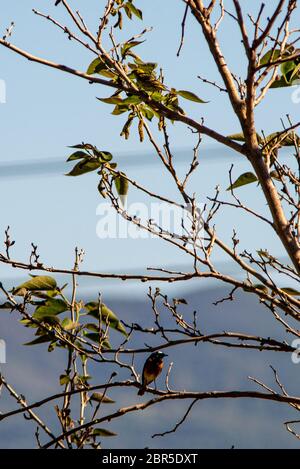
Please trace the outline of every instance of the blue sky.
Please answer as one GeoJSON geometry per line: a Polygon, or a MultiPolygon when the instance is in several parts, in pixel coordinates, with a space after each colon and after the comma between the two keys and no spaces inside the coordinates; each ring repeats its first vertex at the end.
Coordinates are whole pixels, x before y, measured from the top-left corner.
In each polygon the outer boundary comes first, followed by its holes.
{"type": "MultiPolygon", "coordinates": [[[[94,143],[100,148],[111,151],[129,176],[150,187],[154,184],[158,191],[171,197],[177,197],[174,185],[168,175],[164,175],[148,142],[140,143],[134,131],[127,142],[119,136],[125,116],[111,116],[111,107],[95,99],[109,95],[109,90],[101,86],[91,86],[85,81],[27,61],[8,50],[0,48],[1,67],[0,78],[5,81],[7,89],[7,103],[0,105],[1,123],[1,164],[34,160],[43,162],[65,160],[69,152],[67,146],[83,141],[94,143]],[[132,157],[140,158],[139,165],[128,165],[132,157]]],[[[101,240],[96,236],[97,206],[101,201],[97,192],[97,177],[93,174],[78,178],[67,178],[63,175],[70,167],[66,164],[53,175],[2,178],[0,187],[1,207],[1,232],[9,224],[17,242],[14,251],[15,258],[27,258],[31,241],[38,243],[45,264],[60,266],[72,266],[74,246],[83,247],[86,251],[85,269],[109,271],[143,269],[150,265],[186,265],[191,261],[174,249],[157,240],[101,240]]],[[[185,41],[181,56],[176,57],[180,36],[180,27],[184,6],[181,1],[167,0],[135,1],[144,10],[144,21],[127,22],[119,39],[127,38],[146,27],[154,26],[145,43],[139,46],[139,54],[146,60],[156,61],[163,66],[166,83],[179,89],[191,90],[210,103],[203,106],[185,101],[183,106],[196,120],[204,117],[206,125],[216,128],[220,132],[228,134],[239,130],[237,121],[230,108],[226,95],[202,83],[196,76],[201,75],[220,83],[215,65],[211,59],[203,37],[194,19],[188,16],[185,41]]],[[[70,41],[51,24],[31,13],[32,7],[53,15],[65,25],[64,8],[53,8],[54,1],[13,0],[2,5],[1,27],[3,31],[13,19],[16,26],[11,42],[35,54],[85,71],[92,57],[89,52],[70,41]]],[[[249,169],[248,163],[232,152],[214,144],[211,140],[204,138],[198,173],[191,181],[190,192],[196,192],[200,203],[204,203],[206,195],[212,195],[216,185],[220,184],[223,190],[228,186],[228,173],[231,163],[235,163],[234,176],[249,169]]],[[[232,219],[239,228],[241,247],[268,248],[280,256],[282,250],[269,231],[242,213],[225,211],[219,221],[219,230],[226,240],[231,237],[232,219]]],[[[300,106],[292,103],[290,89],[272,91],[262,106],[257,111],[257,128],[269,133],[281,129],[280,118],[288,113],[296,120],[300,106]]],[[[238,76],[245,76],[245,63],[240,47],[240,35],[232,20],[227,18],[219,32],[226,58],[238,76]]],[[[181,173],[188,165],[195,139],[181,123],[170,127],[171,143],[176,154],[186,151],[187,163],[181,157],[178,167],[181,173]]],[[[99,19],[94,16],[99,0],[79,1],[69,1],[75,8],[79,7],[93,30],[99,19]]],[[[266,206],[253,185],[239,190],[243,200],[265,212],[266,206]]],[[[25,273],[1,268],[1,276],[14,278],[25,273]]],[[[145,201],[133,191],[130,191],[129,202],[145,201]]],[[[255,13],[260,2],[251,2],[251,8],[255,13]]]]}
{"type": "MultiPolygon", "coordinates": [[[[96,96],[107,96],[110,91],[102,87],[90,86],[83,80],[31,63],[7,50],[1,49],[1,77],[7,83],[7,104],[1,107],[3,139],[1,145],[7,160],[14,159],[64,156],[65,146],[79,139],[95,141],[101,146],[108,147],[116,152],[144,151],[150,147],[149,143],[139,144],[135,137],[126,142],[118,136],[124,117],[111,116],[109,106],[96,100],[96,96]]],[[[191,89],[210,102],[206,107],[186,102],[184,108],[197,118],[204,117],[207,126],[214,126],[225,134],[237,129],[237,122],[231,111],[225,95],[200,82],[196,75],[205,76],[210,79],[220,81],[199,27],[192,18],[188,16],[185,43],[181,56],[176,57],[180,36],[180,24],[184,7],[182,2],[171,0],[153,0],[151,2],[140,0],[136,2],[144,10],[144,21],[127,22],[119,38],[125,39],[147,27],[153,27],[146,42],[139,47],[139,52],[145,59],[155,61],[163,67],[167,83],[179,89],[191,89]]],[[[15,26],[12,42],[34,54],[84,70],[93,57],[88,51],[68,40],[66,36],[47,21],[32,14],[32,7],[44,12],[53,14],[63,24],[67,23],[63,8],[53,8],[53,0],[13,0],[2,5],[1,27],[3,31],[14,20],[15,26]]],[[[290,101],[291,89],[272,92],[263,109],[259,108],[257,114],[258,129],[264,128],[266,132],[277,130],[280,126],[280,119],[287,111],[295,118],[299,109],[290,101]]],[[[245,76],[245,61],[241,53],[239,32],[232,20],[228,18],[220,30],[224,53],[237,76],[245,76]]],[[[82,11],[92,29],[96,27],[97,19],[92,15],[97,11],[98,0],[71,0],[70,4],[82,11]]],[[[190,147],[190,135],[186,133],[183,125],[177,125],[172,138],[173,145],[177,147],[190,147]]],[[[260,1],[251,2],[251,11],[255,12],[260,1]]]]}

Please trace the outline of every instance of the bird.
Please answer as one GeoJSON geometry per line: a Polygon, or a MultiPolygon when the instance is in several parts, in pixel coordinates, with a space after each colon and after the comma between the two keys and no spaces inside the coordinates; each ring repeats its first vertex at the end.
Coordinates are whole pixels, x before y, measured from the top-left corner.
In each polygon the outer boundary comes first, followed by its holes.
{"type": "Polygon", "coordinates": [[[161,372],[164,365],[163,358],[168,355],[160,351],[158,351],[151,354],[147,359],[144,365],[142,375],[142,385],[137,394],[141,396],[144,395],[147,386],[157,378],[161,372]]]}

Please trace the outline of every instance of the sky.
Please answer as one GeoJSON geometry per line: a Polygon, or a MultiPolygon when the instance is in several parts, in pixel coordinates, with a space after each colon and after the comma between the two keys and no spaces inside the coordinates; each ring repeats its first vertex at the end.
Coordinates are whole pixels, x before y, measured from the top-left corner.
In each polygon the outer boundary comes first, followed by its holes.
{"type": "MultiPolygon", "coordinates": [[[[44,264],[60,267],[72,267],[75,245],[86,251],[84,268],[105,271],[142,271],[148,266],[182,266],[191,269],[191,259],[157,239],[101,239],[97,234],[104,202],[97,193],[97,174],[90,174],[77,178],[65,177],[72,165],[64,163],[70,152],[67,146],[83,141],[95,144],[98,148],[112,152],[121,169],[132,178],[149,188],[154,184],[160,194],[179,200],[173,181],[165,174],[149,142],[140,143],[135,131],[127,141],[120,137],[124,116],[112,116],[110,107],[95,98],[109,96],[110,91],[101,86],[90,85],[84,80],[32,63],[4,48],[0,48],[0,77],[6,85],[6,104],[0,104],[1,131],[0,185],[1,214],[0,233],[10,224],[13,239],[17,240],[12,253],[16,259],[28,259],[31,241],[38,245],[44,264]],[[41,168],[39,174],[24,169],[33,162],[41,168]]],[[[227,96],[198,80],[197,75],[221,82],[200,30],[191,16],[187,18],[185,40],[180,58],[176,56],[179,43],[184,6],[182,2],[171,0],[136,1],[144,13],[144,21],[126,22],[123,30],[116,40],[125,40],[146,27],[154,27],[147,35],[147,41],[139,46],[139,53],[145,60],[154,61],[163,67],[166,83],[178,89],[191,90],[210,103],[202,105],[184,100],[184,110],[196,119],[204,118],[205,124],[226,135],[239,131],[239,125],[229,106],[227,96]]],[[[74,43],[47,21],[33,14],[32,7],[52,15],[61,23],[70,25],[61,7],[54,7],[54,1],[14,0],[7,2],[1,0],[1,24],[2,32],[14,20],[15,26],[11,42],[33,54],[85,71],[93,57],[86,49],[74,43]]],[[[233,178],[250,169],[248,163],[233,152],[204,137],[200,152],[200,165],[189,186],[189,193],[196,193],[198,204],[204,204],[208,195],[213,196],[216,185],[220,184],[223,199],[229,198],[225,191],[229,184],[228,170],[234,162],[233,178]]],[[[233,220],[241,238],[240,246],[255,249],[270,248],[277,255],[282,256],[281,247],[268,229],[242,212],[225,210],[218,221],[218,227],[224,239],[229,240],[232,234],[233,220]]],[[[257,129],[263,129],[266,134],[281,129],[280,118],[288,113],[296,120],[300,107],[291,100],[294,89],[273,90],[257,112],[257,129]]],[[[239,32],[230,18],[226,18],[220,29],[220,41],[229,64],[238,76],[245,76],[245,62],[240,45],[239,32]]],[[[170,141],[179,173],[183,175],[191,160],[196,137],[181,124],[170,125],[170,141]]],[[[73,7],[78,7],[92,30],[96,28],[98,17],[93,16],[98,4],[98,0],[78,1],[69,1],[73,7]]],[[[242,200],[266,214],[265,203],[253,184],[240,190],[242,200]]],[[[12,281],[24,277],[24,273],[0,265],[0,274],[12,281]]],[[[149,201],[131,188],[129,192],[128,203],[147,203],[150,211],[149,201]]],[[[259,1],[251,2],[251,12],[257,12],[259,1]]],[[[215,261],[222,263],[228,260],[219,253],[215,261]]],[[[125,293],[133,287],[125,286],[125,293]]],[[[233,269],[228,263],[226,270],[233,269]]]]}

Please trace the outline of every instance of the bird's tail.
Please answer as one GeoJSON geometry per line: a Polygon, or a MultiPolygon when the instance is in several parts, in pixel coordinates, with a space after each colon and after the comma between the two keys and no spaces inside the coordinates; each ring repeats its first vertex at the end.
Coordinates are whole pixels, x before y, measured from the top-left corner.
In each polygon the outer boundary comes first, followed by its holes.
{"type": "Polygon", "coordinates": [[[143,396],[145,392],[145,388],[142,387],[138,392],[138,395],[142,396],[142,394],[143,396]]]}

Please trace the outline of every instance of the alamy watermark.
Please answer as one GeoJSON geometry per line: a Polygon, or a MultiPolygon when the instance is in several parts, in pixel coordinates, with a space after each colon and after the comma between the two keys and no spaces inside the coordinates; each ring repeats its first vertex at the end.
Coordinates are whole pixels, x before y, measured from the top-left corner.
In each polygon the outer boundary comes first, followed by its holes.
{"type": "Polygon", "coordinates": [[[1,79],[0,80],[0,104],[6,104],[6,84],[5,80],[1,79]]]}
{"type": "Polygon", "coordinates": [[[6,363],[6,344],[4,340],[2,339],[0,339],[0,365],[2,362],[2,364],[6,363]]]}
{"type": "Polygon", "coordinates": [[[295,348],[294,352],[292,352],[291,357],[292,362],[295,364],[299,364],[300,362],[300,338],[296,339],[295,338],[291,344],[291,346],[295,348]]]}
{"type": "Polygon", "coordinates": [[[300,80],[298,79],[294,81],[293,82],[293,88],[295,85],[295,90],[293,91],[291,95],[291,99],[294,104],[299,104],[300,102],[300,80]]]}
{"type": "Polygon", "coordinates": [[[101,239],[115,239],[119,238],[141,239],[154,238],[160,235],[166,236],[170,236],[175,239],[200,240],[203,236],[203,222],[204,204],[199,204],[195,207],[188,205],[186,207],[178,205],[173,205],[163,202],[152,203],[148,205],[140,202],[136,202],[124,207],[120,214],[108,203],[104,202],[97,205],[96,214],[99,219],[96,226],[96,234],[101,239]]]}

